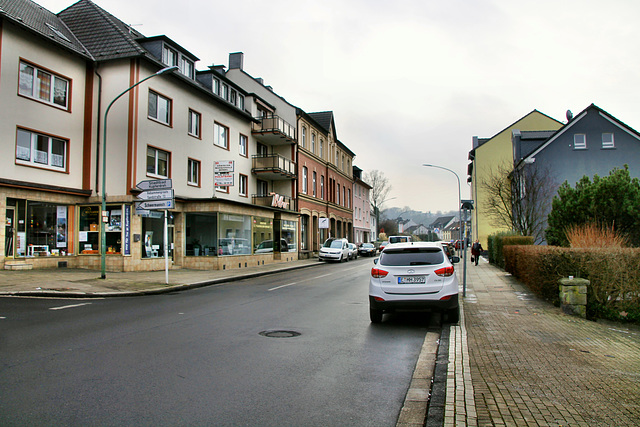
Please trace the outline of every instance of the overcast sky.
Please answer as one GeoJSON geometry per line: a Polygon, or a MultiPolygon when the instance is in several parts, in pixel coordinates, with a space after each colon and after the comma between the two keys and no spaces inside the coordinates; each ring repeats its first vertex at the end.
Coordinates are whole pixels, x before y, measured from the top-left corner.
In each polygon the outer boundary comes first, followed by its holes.
{"type": "MultiPolygon", "coordinates": [[[[244,70],[254,77],[261,77],[289,102],[307,112],[334,111],[338,138],[357,155],[353,163],[365,171],[379,169],[389,179],[392,189],[385,207],[410,207],[416,210],[438,212],[458,209],[458,188],[455,176],[447,171],[420,166],[426,162],[454,170],[460,178],[463,199],[470,197],[465,175],[473,136],[491,137],[534,109],[566,123],[565,110],[570,109],[575,115],[592,103],[640,131],[640,25],[640,2],[633,0],[385,0],[260,0],[213,1],[209,0],[93,0],[98,5],[147,36],[166,35],[199,58],[197,70],[213,64],[228,65],[228,53],[244,51],[244,70]]],[[[37,0],[39,4],[55,13],[73,4],[74,0],[37,0]]]]}

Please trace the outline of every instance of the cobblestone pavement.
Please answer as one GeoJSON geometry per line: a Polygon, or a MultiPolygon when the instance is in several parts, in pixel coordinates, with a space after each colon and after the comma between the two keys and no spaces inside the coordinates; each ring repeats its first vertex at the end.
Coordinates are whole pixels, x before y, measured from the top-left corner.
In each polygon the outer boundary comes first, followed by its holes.
{"type": "Polygon", "coordinates": [[[508,274],[484,262],[467,268],[467,293],[463,305],[464,317],[459,326],[451,328],[447,406],[444,426],[640,426],[640,329],[615,323],[589,321],[566,315],[558,308],[538,299],[508,274]]]}

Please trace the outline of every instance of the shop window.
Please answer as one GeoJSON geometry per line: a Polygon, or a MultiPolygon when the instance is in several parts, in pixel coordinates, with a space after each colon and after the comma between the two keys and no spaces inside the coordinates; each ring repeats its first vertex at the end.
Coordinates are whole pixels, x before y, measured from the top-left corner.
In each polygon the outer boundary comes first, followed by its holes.
{"type": "Polygon", "coordinates": [[[80,208],[79,229],[79,236],[78,240],[79,244],[78,251],[81,254],[99,254],[100,248],[100,206],[84,206],[80,208]]]}
{"type": "MultiPolygon", "coordinates": [[[[164,257],[164,217],[159,218],[145,217],[142,220],[142,237],[141,242],[143,246],[142,249],[142,258],[153,258],[164,257]]],[[[167,245],[169,253],[168,252],[168,257],[172,257],[173,239],[172,226],[169,226],[167,234],[168,240],[167,245]]],[[[168,225],[173,225],[173,216],[168,216],[168,225]]]]}
{"type": "Polygon", "coordinates": [[[67,252],[69,239],[67,225],[67,207],[44,203],[36,202],[27,202],[26,211],[26,226],[22,232],[18,228],[17,243],[17,254],[23,256],[50,256],[65,255],[67,252]]]}
{"type": "Polygon", "coordinates": [[[219,220],[218,255],[226,256],[227,255],[247,255],[251,254],[251,217],[242,215],[226,214],[221,214],[219,220]]]}
{"type": "Polygon", "coordinates": [[[280,236],[279,238],[287,242],[286,248],[282,244],[281,252],[297,252],[297,222],[295,221],[281,220],[278,229],[280,236]]]}
{"type": "Polygon", "coordinates": [[[105,225],[105,231],[106,253],[109,254],[121,254],[122,242],[122,229],[123,219],[122,206],[115,206],[113,207],[107,206],[108,217],[108,221],[105,225]]]}
{"type": "Polygon", "coordinates": [[[271,253],[274,251],[274,241],[273,237],[274,233],[273,226],[273,219],[261,217],[253,217],[253,231],[252,229],[253,236],[254,254],[271,253]]]}
{"type": "Polygon", "coordinates": [[[186,234],[185,243],[186,244],[185,251],[185,256],[215,256],[217,247],[217,213],[185,213],[186,234]]]}

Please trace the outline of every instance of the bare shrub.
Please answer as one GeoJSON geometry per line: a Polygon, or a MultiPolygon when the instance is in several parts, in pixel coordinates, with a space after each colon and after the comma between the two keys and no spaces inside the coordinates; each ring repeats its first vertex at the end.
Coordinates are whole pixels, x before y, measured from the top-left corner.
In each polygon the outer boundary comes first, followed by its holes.
{"type": "Polygon", "coordinates": [[[615,230],[613,226],[593,223],[587,223],[569,226],[564,230],[568,241],[571,248],[620,248],[629,246],[629,242],[627,238],[615,230]]]}

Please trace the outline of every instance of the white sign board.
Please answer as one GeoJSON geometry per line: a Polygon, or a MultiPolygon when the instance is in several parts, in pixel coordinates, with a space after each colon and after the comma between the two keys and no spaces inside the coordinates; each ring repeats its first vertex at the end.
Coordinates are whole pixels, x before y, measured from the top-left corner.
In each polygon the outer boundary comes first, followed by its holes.
{"type": "Polygon", "coordinates": [[[318,221],[319,227],[321,229],[329,229],[330,222],[329,218],[324,217],[320,217],[318,221]]]}
{"type": "Polygon", "coordinates": [[[234,161],[215,161],[214,164],[214,173],[217,174],[227,174],[233,172],[234,172],[234,161]]]}
{"type": "Polygon", "coordinates": [[[172,199],[174,196],[174,189],[164,189],[162,190],[150,190],[142,192],[136,197],[140,200],[163,200],[172,199]]]}
{"type": "Polygon", "coordinates": [[[137,188],[144,191],[149,190],[172,189],[172,179],[165,179],[163,180],[148,180],[142,181],[136,184],[137,188]]]}
{"type": "Polygon", "coordinates": [[[174,209],[174,202],[173,198],[168,200],[156,201],[150,201],[136,202],[135,206],[136,210],[140,210],[163,209],[174,209]]]}
{"type": "Polygon", "coordinates": [[[233,173],[229,174],[220,174],[216,173],[214,179],[214,183],[215,187],[220,187],[233,186],[234,184],[234,175],[233,173]]]}

